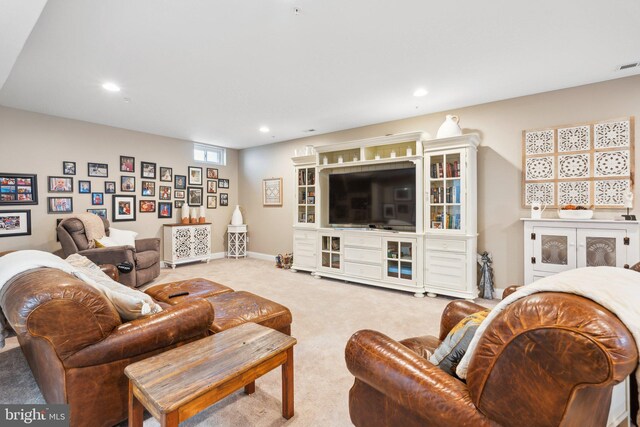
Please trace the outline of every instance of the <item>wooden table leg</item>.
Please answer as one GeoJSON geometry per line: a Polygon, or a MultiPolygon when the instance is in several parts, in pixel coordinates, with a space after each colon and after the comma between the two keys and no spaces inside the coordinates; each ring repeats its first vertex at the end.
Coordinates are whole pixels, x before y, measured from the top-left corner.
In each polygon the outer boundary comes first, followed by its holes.
{"type": "Polygon", "coordinates": [[[255,381],[252,382],[248,384],[244,387],[245,393],[249,395],[254,393],[255,391],[255,381]]]}
{"type": "Polygon", "coordinates": [[[128,427],[143,427],[143,414],[144,408],[143,406],[133,393],[133,386],[131,382],[129,382],[129,386],[128,413],[128,427]]]}
{"type": "Polygon", "coordinates": [[[163,413],[160,420],[161,427],[178,427],[179,423],[179,414],[178,409],[174,411],[169,413],[163,413]]]}
{"type": "Polygon", "coordinates": [[[293,347],[287,350],[287,360],[282,366],[282,407],[283,417],[286,419],[290,419],[294,414],[294,370],[293,347]]]}

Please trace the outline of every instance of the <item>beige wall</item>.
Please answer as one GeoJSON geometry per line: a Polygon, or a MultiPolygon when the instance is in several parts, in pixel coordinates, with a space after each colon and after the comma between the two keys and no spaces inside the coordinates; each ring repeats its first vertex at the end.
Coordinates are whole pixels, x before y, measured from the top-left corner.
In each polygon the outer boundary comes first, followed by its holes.
{"type": "MultiPolygon", "coordinates": [[[[78,180],[91,180],[93,192],[104,192],[104,181],[116,181],[116,194],[135,194],[137,203],[141,198],[140,161],[154,162],[159,167],[172,167],[174,174],[187,175],[187,166],[208,166],[193,161],[193,142],[175,139],[7,108],[0,107],[0,172],[16,173],[34,173],[38,174],[39,205],[15,205],[15,209],[32,209],[32,236],[9,237],[0,238],[0,251],[18,249],[36,249],[54,251],[60,248],[55,232],[56,219],[62,215],[47,214],[47,196],[68,195],[73,197],[74,212],[85,212],[87,208],[106,207],[110,221],[112,216],[111,195],[105,195],[105,206],[91,206],[91,194],[78,194],[78,180]],[[62,161],[76,161],[78,174],[74,177],[74,193],[47,193],[47,176],[62,176],[62,161]],[[87,177],[87,162],[109,163],[109,178],[87,177]],[[136,175],[136,193],[119,193],[120,175],[136,175]],[[121,173],[119,169],[119,155],[133,156],[136,160],[135,174],[121,173]]],[[[225,234],[233,209],[237,203],[238,187],[238,151],[227,149],[227,166],[219,168],[219,177],[230,179],[229,206],[207,209],[207,220],[213,223],[212,253],[224,251],[225,234]]],[[[139,237],[161,237],[162,224],[178,222],[176,210],[172,219],[157,219],[157,213],[139,213],[136,206],[137,222],[114,222],[115,227],[139,232],[139,237]]],[[[161,182],[156,176],[156,201],[161,182]]],[[[6,206],[0,206],[0,210],[12,209],[6,206]]]]}
{"type": "MultiPolygon", "coordinates": [[[[479,132],[482,138],[478,159],[478,250],[493,252],[496,287],[523,283],[523,242],[521,218],[529,216],[529,211],[521,208],[521,130],[628,116],[640,116],[640,75],[622,79],[459,109],[452,112],[460,116],[460,123],[465,132],[479,132]]],[[[259,147],[242,150],[239,157],[240,202],[250,234],[249,251],[271,254],[292,250],[293,198],[293,169],[291,161],[295,149],[309,145],[322,145],[417,130],[422,130],[435,135],[447,112],[442,112],[259,147]],[[284,177],[284,203],[282,208],[262,207],[261,180],[270,177],[284,177]]],[[[596,212],[596,218],[612,218],[620,215],[621,211],[603,210],[596,212]]],[[[640,194],[637,185],[634,196],[637,201],[640,194]]],[[[640,165],[636,156],[636,171],[640,165]]],[[[550,217],[555,212],[547,212],[550,217]]]]}

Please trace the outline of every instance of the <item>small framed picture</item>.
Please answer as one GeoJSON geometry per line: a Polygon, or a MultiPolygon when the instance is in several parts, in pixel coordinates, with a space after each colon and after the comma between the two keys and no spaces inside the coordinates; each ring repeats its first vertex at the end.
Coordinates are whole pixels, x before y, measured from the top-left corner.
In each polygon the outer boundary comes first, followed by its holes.
{"type": "Polygon", "coordinates": [[[183,190],[174,190],[174,198],[177,199],[184,199],[186,196],[186,192],[183,190]]]}
{"type": "Polygon", "coordinates": [[[159,188],[159,199],[162,200],[171,200],[171,187],[169,186],[162,186],[162,184],[159,188]]]}
{"type": "Polygon", "coordinates": [[[22,236],[31,235],[31,210],[8,210],[4,211],[0,211],[0,237],[22,236]]]}
{"type": "Polygon", "coordinates": [[[217,207],[217,196],[213,195],[208,195],[207,198],[207,208],[210,209],[216,209],[217,207]]]}
{"type": "Polygon", "coordinates": [[[315,214],[311,213],[308,216],[307,222],[310,223],[315,223],[315,214]]]}
{"type": "Polygon", "coordinates": [[[139,209],[140,213],[152,213],[156,212],[156,201],[154,200],[140,200],[139,203],[139,209]]]}
{"type": "Polygon", "coordinates": [[[76,162],[70,161],[63,161],[63,175],[76,175],[76,162]]]}
{"type": "Polygon", "coordinates": [[[412,200],[412,196],[410,188],[406,188],[400,187],[394,189],[394,199],[397,201],[408,201],[412,200]]]}
{"type": "Polygon", "coordinates": [[[188,185],[201,185],[203,184],[202,175],[202,168],[200,167],[195,167],[189,166],[188,169],[188,185]]]}
{"type": "Polygon", "coordinates": [[[89,209],[85,210],[89,213],[92,213],[100,217],[100,218],[107,219],[107,209],[105,208],[99,208],[95,209],[89,209]]]}
{"type": "Polygon", "coordinates": [[[443,229],[443,225],[442,222],[438,221],[432,221],[431,224],[431,228],[434,229],[443,229]]]}
{"type": "Polygon", "coordinates": [[[72,197],[48,197],[48,213],[52,214],[63,213],[73,213],[73,204],[72,197]]]}
{"type": "Polygon", "coordinates": [[[172,168],[168,167],[160,167],[160,181],[167,182],[171,182],[173,181],[173,177],[172,168]]]}
{"type": "Polygon", "coordinates": [[[112,222],[135,221],[136,219],[136,195],[112,195],[112,222]]]}
{"type": "Polygon", "coordinates": [[[174,185],[175,189],[179,189],[184,190],[186,189],[186,182],[187,184],[186,176],[182,175],[175,175],[174,180],[174,185]]]}
{"type": "Polygon", "coordinates": [[[108,177],[108,164],[102,163],[90,163],[92,162],[88,163],[88,176],[91,177],[108,177]]]}
{"type": "Polygon", "coordinates": [[[188,195],[188,204],[191,206],[201,206],[203,203],[203,189],[200,187],[188,187],[187,193],[188,195]]]}
{"type": "Polygon", "coordinates": [[[0,173],[0,205],[19,205],[38,204],[37,175],[33,174],[22,174],[0,173]]]}
{"type": "Polygon", "coordinates": [[[159,202],[158,205],[158,218],[172,218],[173,206],[171,202],[159,202]]]}
{"type": "Polygon", "coordinates": [[[142,196],[151,197],[155,196],[155,185],[156,185],[154,181],[143,181],[141,182],[142,190],[142,196]]]}
{"type": "Polygon", "coordinates": [[[105,184],[105,193],[110,194],[114,194],[116,191],[116,182],[114,181],[106,181],[105,184]]]}
{"type": "Polygon", "coordinates": [[[307,204],[311,205],[315,204],[315,196],[308,196],[307,200],[307,204]]]}
{"type": "Polygon", "coordinates": [[[135,177],[131,176],[121,176],[121,191],[124,192],[135,192],[135,177]]]}
{"type": "Polygon", "coordinates": [[[178,209],[182,208],[185,202],[184,200],[175,200],[174,202],[174,206],[177,210],[178,209]]]}
{"type": "Polygon", "coordinates": [[[217,193],[217,188],[218,182],[214,180],[207,180],[207,193],[217,193]]]}
{"type": "Polygon", "coordinates": [[[228,189],[229,187],[229,179],[218,179],[218,187],[222,189],[228,189]]]}
{"type": "Polygon", "coordinates": [[[148,162],[141,162],[141,176],[142,178],[151,179],[156,179],[156,163],[148,162]]]}
{"type": "Polygon", "coordinates": [[[92,193],[91,192],[91,181],[79,180],[78,183],[78,189],[79,193],[84,194],[92,193]]]}
{"type": "Polygon", "coordinates": [[[131,173],[135,172],[135,158],[130,156],[120,156],[120,171],[122,172],[126,172],[131,173]]]}
{"type": "Polygon", "coordinates": [[[103,205],[104,203],[104,194],[100,192],[93,192],[92,194],[91,192],[92,200],[92,205],[103,205]]]}
{"type": "Polygon", "coordinates": [[[269,179],[263,179],[263,206],[282,206],[282,178],[271,178],[269,179]]]}
{"type": "Polygon", "coordinates": [[[220,193],[220,206],[228,206],[228,193],[220,193]]]}
{"type": "Polygon", "coordinates": [[[207,179],[218,179],[218,169],[214,168],[207,168],[207,179]]]}
{"type": "Polygon", "coordinates": [[[73,192],[73,178],[68,177],[50,176],[48,178],[48,192],[57,192],[62,193],[73,192]]]}

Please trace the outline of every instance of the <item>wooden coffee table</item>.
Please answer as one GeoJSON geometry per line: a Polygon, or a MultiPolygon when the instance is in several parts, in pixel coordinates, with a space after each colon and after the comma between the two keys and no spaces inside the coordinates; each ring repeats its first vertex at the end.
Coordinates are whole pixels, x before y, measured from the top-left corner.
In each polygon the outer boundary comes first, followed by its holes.
{"type": "Polygon", "coordinates": [[[296,339],[269,328],[252,323],[247,323],[135,363],[126,367],[125,372],[129,379],[129,426],[142,426],[144,407],[160,421],[162,426],[175,426],[244,386],[246,394],[255,392],[255,380],[282,364],[282,413],[284,418],[289,419],[294,415],[294,393],[293,346],[297,343],[296,339]]]}

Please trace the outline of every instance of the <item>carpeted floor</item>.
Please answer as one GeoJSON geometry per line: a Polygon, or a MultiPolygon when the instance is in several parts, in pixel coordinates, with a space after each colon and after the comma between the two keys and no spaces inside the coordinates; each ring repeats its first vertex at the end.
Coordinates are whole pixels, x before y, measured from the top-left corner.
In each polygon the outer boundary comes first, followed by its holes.
{"type": "MultiPolygon", "coordinates": [[[[181,425],[188,426],[347,426],[351,425],[348,412],[348,393],[353,380],[344,363],[344,347],[351,334],[360,329],[375,329],[396,339],[429,334],[438,335],[440,314],[450,298],[414,298],[412,294],[326,279],[315,279],[307,273],[294,273],[274,268],[273,263],[255,259],[228,260],[224,259],[205,264],[201,263],[164,270],[154,284],[196,277],[204,277],[227,285],[237,290],[246,290],[288,306],[293,315],[292,335],[299,341],[295,349],[295,416],[287,421],[281,417],[281,385],[280,368],[269,373],[256,381],[256,393],[248,395],[238,391],[181,425]]],[[[7,347],[0,351],[0,403],[45,403],[14,337],[7,339],[7,347]]],[[[143,424],[147,427],[159,425],[155,419],[147,418],[143,424]]],[[[482,301],[483,305],[494,305],[493,301],[482,301]]]]}

